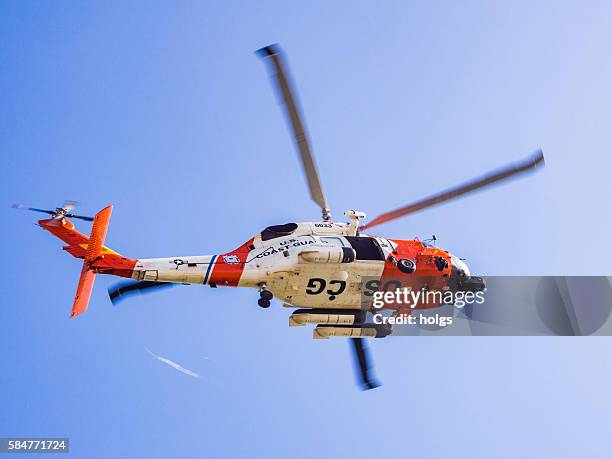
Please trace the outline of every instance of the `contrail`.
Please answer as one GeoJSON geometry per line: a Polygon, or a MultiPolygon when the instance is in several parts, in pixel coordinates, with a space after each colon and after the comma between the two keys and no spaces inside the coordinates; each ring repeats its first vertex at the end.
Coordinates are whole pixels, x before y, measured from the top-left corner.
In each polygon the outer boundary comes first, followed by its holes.
{"type": "Polygon", "coordinates": [[[147,348],[145,349],[148,353],[161,362],[170,366],[176,370],[183,373],[195,378],[201,378],[198,374],[180,365],[179,364],[168,359],[155,354],[147,348]]]}

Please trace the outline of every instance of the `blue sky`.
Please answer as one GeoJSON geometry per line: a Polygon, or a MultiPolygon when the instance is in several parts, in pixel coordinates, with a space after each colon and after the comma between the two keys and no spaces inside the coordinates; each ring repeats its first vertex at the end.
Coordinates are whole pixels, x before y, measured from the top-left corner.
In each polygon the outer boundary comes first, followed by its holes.
{"type": "Polygon", "coordinates": [[[379,234],[399,239],[436,234],[440,245],[467,259],[473,272],[491,275],[610,274],[610,146],[612,7],[608,2],[333,2],[95,2],[87,3],[6,1],[0,7],[0,150],[2,154],[0,201],[4,203],[3,300],[0,310],[0,346],[4,369],[0,374],[0,435],[70,436],[73,457],[323,457],[411,455],[421,457],[607,457],[612,345],[608,338],[394,338],[371,343],[382,388],[358,392],[346,341],[313,342],[310,329],[288,329],[287,312],[277,302],[268,311],[257,308],[255,291],[182,287],[111,306],[105,291],[115,280],[99,276],[88,313],[72,321],[68,317],[81,263],[61,251],[61,243],[32,225],[35,216],[10,210],[11,202],[51,207],[71,198],[82,202],[82,213],[93,213],[111,202],[115,207],[107,244],[131,258],[216,253],[236,247],[267,225],[318,218],[318,210],[308,197],[297,159],[265,68],[252,51],[277,42],[287,51],[328,198],[337,218],[347,208],[357,208],[373,216],[525,156],[541,146],[548,164],[539,174],[380,227],[379,234]],[[156,360],[146,349],[201,374],[206,381],[189,377],[156,360]]]}

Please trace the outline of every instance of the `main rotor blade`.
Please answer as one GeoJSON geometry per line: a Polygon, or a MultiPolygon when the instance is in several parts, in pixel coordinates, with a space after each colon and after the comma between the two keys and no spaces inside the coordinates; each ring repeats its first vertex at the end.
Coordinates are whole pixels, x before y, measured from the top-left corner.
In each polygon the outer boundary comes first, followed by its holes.
{"type": "Polygon", "coordinates": [[[523,161],[511,164],[489,173],[480,178],[477,178],[430,197],[378,216],[370,222],[360,227],[361,231],[387,222],[398,218],[439,204],[491,185],[522,173],[528,172],[544,165],[544,157],[542,151],[538,151],[523,161]]]}
{"type": "Polygon", "coordinates": [[[363,338],[350,338],[353,347],[355,362],[359,370],[360,381],[362,390],[368,390],[376,388],[381,385],[370,375],[372,368],[370,364],[370,360],[368,350],[363,338]]]}
{"type": "Polygon", "coordinates": [[[179,284],[163,282],[147,281],[139,281],[135,282],[125,282],[108,288],[108,292],[112,303],[116,305],[120,301],[131,295],[139,294],[145,291],[149,292],[158,289],[172,287],[179,284]]]}
{"type": "Polygon", "coordinates": [[[289,119],[293,132],[294,139],[301,158],[304,173],[307,180],[312,200],[322,209],[323,220],[329,220],[331,216],[328,206],[320,181],[316,165],[311,150],[308,138],[300,113],[295,95],[296,91],[292,87],[286,70],[286,66],[282,52],[276,45],[271,45],[256,51],[260,56],[272,64],[271,68],[275,80],[280,90],[280,94],[286,110],[286,115],[289,119]]]}

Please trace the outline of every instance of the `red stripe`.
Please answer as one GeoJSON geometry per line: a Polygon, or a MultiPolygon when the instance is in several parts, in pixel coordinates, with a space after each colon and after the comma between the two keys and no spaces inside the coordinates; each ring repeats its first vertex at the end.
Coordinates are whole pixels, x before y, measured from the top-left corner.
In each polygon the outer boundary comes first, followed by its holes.
{"type": "Polygon", "coordinates": [[[244,270],[250,247],[254,239],[252,238],[235,250],[218,256],[212,271],[209,277],[208,283],[225,286],[230,286],[234,287],[238,286],[240,279],[244,270]]]}

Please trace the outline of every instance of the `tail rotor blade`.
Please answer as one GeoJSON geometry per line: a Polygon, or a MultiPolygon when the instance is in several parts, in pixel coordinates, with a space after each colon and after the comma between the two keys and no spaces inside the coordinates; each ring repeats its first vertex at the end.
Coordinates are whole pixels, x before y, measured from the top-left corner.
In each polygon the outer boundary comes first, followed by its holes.
{"type": "Polygon", "coordinates": [[[79,205],[79,202],[72,200],[66,200],[62,206],[63,209],[67,212],[75,208],[79,205]]]}
{"type": "Polygon", "coordinates": [[[526,159],[517,163],[511,164],[478,178],[472,180],[430,197],[386,213],[380,215],[367,224],[360,227],[361,231],[387,222],[425,209],[459,197],[483,188],[533,170],[544,165],[544,157],[542,151],[538,151],[526,159]]]}
{"type": "Polygon", "coordinates": [[[76,215],[74,214],[66,214],[65,218],[66,217],[69,218],[73,218],[80,219],[86,221],[92,221],[94,220],[92,217],[76,215]]]}
{"type": "Polygon", "coordinates": [[[22,210],[26,210],[44,213],[51,215],[53,215],[55,212],[51,210],[40,209],[38,208],[28,207],[22,204],[14,204],[13,203],[12,208],[22,210]]]}
{"type": "Polygon", "coordinates": [[[109,288],[108,291],[111,302],[116,305],[119,302],[132,295],[155,291],[165,288],[172,287],[178,284],[164,282],[146,281],[138,281],[134,282],[125,282],[109,288]]]}
{"type": "Polygon", "coordinates": [[[74,218],[83,220],[88,221],[92,221],[95,219],[93,217],[78,215],[69,212],[78,205],[78,201],[65,201],[62,207],[56,208],[55,210],[51,210],[29,207],[25,205],[21,204],[13,204],[12,208],[16,209],[33,211],[35,212],[39,212],[51,215],[55,219],[60,220],[63,218],[74,218]]]}
{"type": "Polygon", "coordinates": [[[279,92],[286,110],[286,115],[290,123],[293,133],[294,140],[301,158],[304,173],[308,182],[311,198],[322,209],[323,220],[327,221],[331,219],[330,211],[320,181],[319,176],[310,145],[297,102],[295,90],[292,87],[281,50],[275,45],[270,45],[257,51],[257,54],[270,63],[274,78],[278,86],[279,92]]]}
{"type": "Polygon", "coordinates": [[[363,338],[350,338],[352,345],[354,354],[355,364],[359,372],[360,383],[362,390],[369,390],[380,386],[373,376],[368,349],[363,338]]]}

